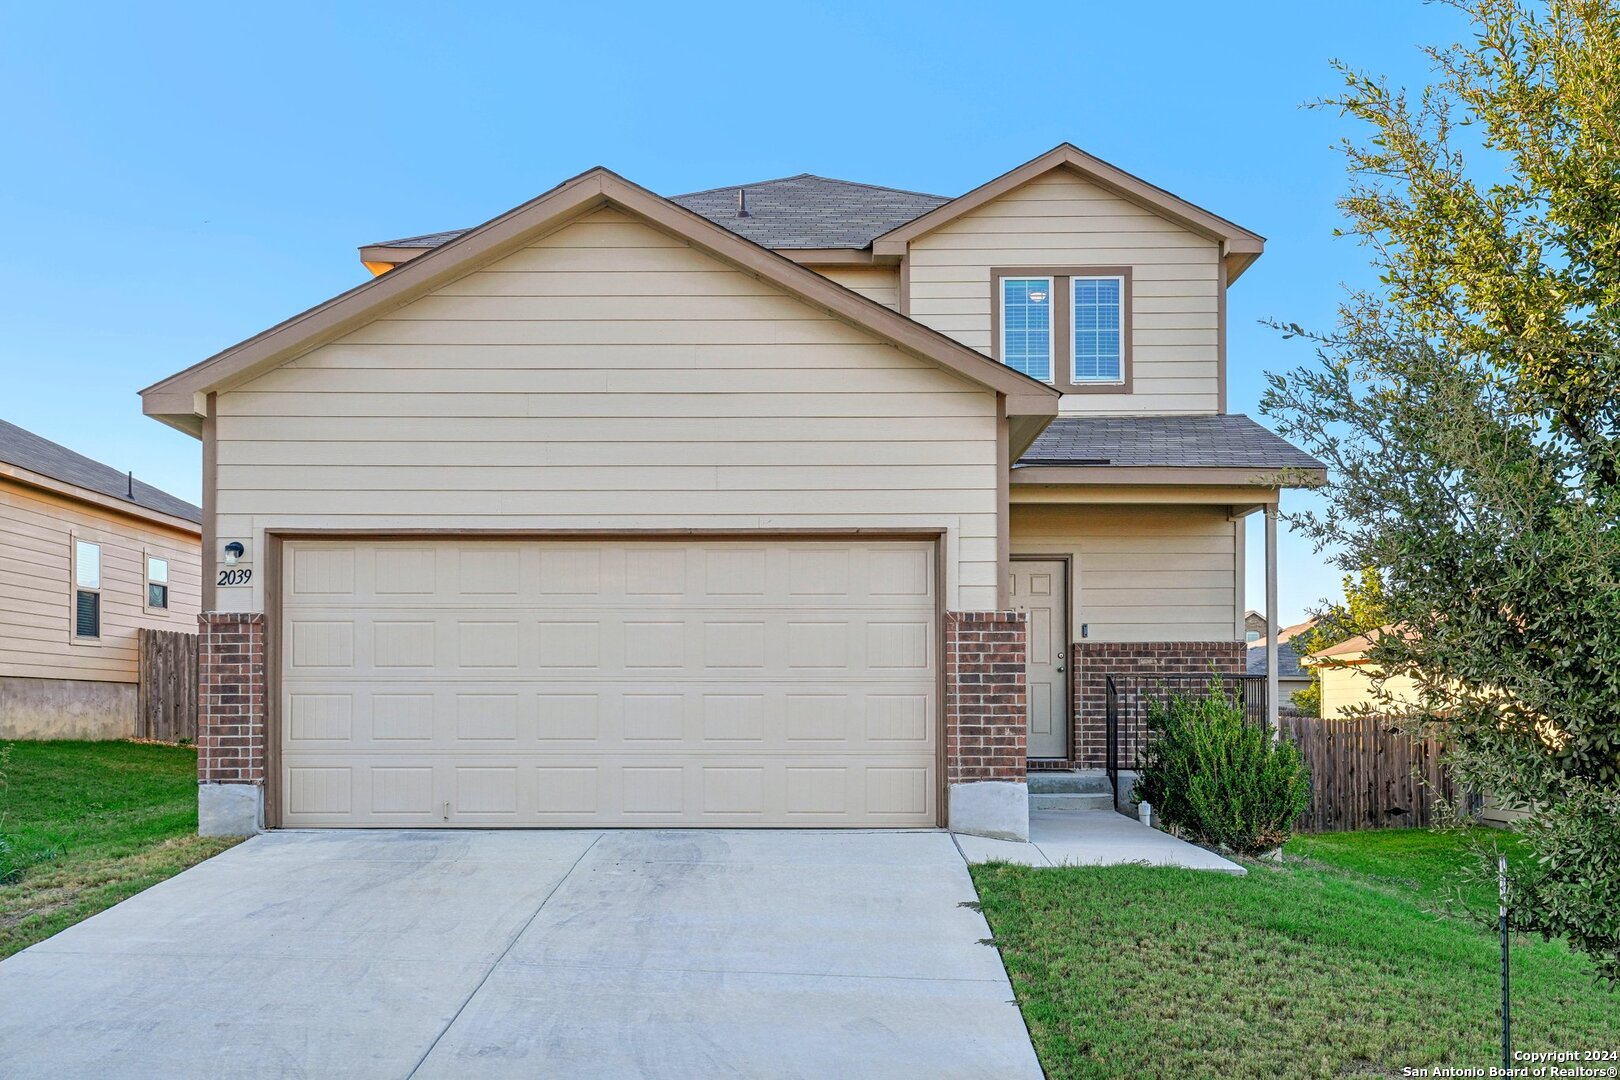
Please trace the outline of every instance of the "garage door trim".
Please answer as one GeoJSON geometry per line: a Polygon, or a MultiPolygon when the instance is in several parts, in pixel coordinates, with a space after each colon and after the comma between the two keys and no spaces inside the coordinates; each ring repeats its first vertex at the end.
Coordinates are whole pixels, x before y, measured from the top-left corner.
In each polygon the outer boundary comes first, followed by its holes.
{"type": "Polygon", "coordinates": [[[347,540],[362,541],[421,540],[464,541],[543,540],[626,542],[686,539],[696,541],[833,541],[841,539],[868,541],[927,541],[933,546],[935,683],[935,792],[936,826],[943,827],[947,811],[945,647],[946,597],[945,528],[869,528],[758,530],[675,528],[632,530],[562,529],[546,530],[522,529],[266,529],[264,536],[265,682],[264,695],[264,820],[268,828],[284,828],[284,807],[281,786],[281,747],[284,719],[280,702],[283,649],[284,546],[287,542],[347,540]]]}

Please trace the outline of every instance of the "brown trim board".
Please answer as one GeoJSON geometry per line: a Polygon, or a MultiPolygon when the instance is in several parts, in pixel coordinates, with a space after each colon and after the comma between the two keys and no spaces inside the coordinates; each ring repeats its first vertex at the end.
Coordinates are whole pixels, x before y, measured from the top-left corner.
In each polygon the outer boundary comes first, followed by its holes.
{"type": "Polygon", "coordinates": [[[996,465],[997,487],[996,507],[997,521],[997,571],[996,593],[998,610],[1007,610],[1009,595],[1008,579],[1010,550],[1010,475],[1011,435],[1004,398],[998,395],[996,427],[996,465]]]}
{"type": "Polygon", "coordinates": [[[262,584],[264,591],[264,730],[265,750],[263,808],[265,826],[273,828],[281,827],[282,805],[280,775],[282,731],[280,720],[281,657],[282,647],[280,632],[282,613],[283,549],[281,536],[267,532],[264,543],[265,578],[262,584]]]}
{"type": "Polygon", "coordinates": [[[674,236],[698,246],[713,256],[891,344],[1000,394],[1035,415],[1056,415],[1058,392],[1005,366],[947,336],[840,285],[606,170],[597,167],[415,259],[142,390],[144,412],[183,430],[192,430],[195,405],[185,405],[196,393],[224,389],[344,335],[486,263],[514,251],[592,209],[611,204],[674,236]]]}
{"type": "Polygon", "coordinates": [[[1064,142],[1047,152],[875,239],[871,248],[875,255],[902,255],[913,240],[1054,169],[1067,168],[1127,200],[1175,222],[1208,239],[1222,243],[1233,281],[1265,249],[1263,237],[1064,142]]]}
{"type": "Polygon", "coordinates": [[[284,542],[335,540],[412,540],[426,537],[449,540],[573,539],[594,538],[620,541],[681,539],[790,540],[859,539],[930,540],[934,550],[933,572],[935,636],[936,821],[942,828],[947,822],[948,805],[946,688],[946,618],[947,614],[946,531],[942,529],[894,529],[758,530],[480,530],[343,530],[269,529],[264,532],[265,560],[265,767],[264,812],[267,827],[281,827],[280,743],[283,735],[280,690],[284,542]]]}
{"type": "Polygon", "coordinates": [[[1257,492],[1273,492],[1280,487],[1308,487],[1326,480],[1326,470],[1288,470],[1230,467],[1191,467],[1027,465],[1012,469],[1011,482],[1015,485],[1051,484],[1058,485],[1124,484],[1129,485],[1215,485],[1241,487],[1257,492]]]}
{"type": "Polygon", "coordinates": [[[206,400],[207,415],[202,419],[202,530],[201,539],[202,595],[202,611],[217,611],[217,577],[214,571],[218,557],[217,508],[218,500],[217,425],[217,399],[215,393],[208,393],[206,400]]]}

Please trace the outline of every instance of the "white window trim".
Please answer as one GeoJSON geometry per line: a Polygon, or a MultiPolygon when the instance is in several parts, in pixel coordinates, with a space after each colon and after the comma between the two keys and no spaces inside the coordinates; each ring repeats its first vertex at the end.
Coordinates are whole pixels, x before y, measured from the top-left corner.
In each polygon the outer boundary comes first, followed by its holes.
{"type": "Polygon", "coordinates": [[[1088,275],[1070,275],[1068,293],[1068,349],[1070,370],[1069,374],[1070,382],[1077,386],[1124,386],[1127,357],[1125,353],[1126,345],[1125,321],[1130,317],[1125,308],[1127,293],[1125,276],[1117,274],[1092,274],[1088,275]],[[1113,378],[1081,377],[1078,372],[1078,351],[1076,347],[1077,319],[1076,291],[1078,283],[1084,281],[1113,281],[1117,283],[1120,314],[1120,325],[1117,330],[1119,374],[1113,378]]]}
{"type": "Polygon", "coordinates": [[[1013,366],[1007,362],[1007,315],[1006,290],[1008,282],[1024,282],[1043,281],[1047,284],[1048,320],[1048,361],[1049,373],[1047,378],[1041,381],[1048,385],[1056,386],[1056,368],[1058,353],[1055,284],[1055,277],[1048,275],[1003,275],[998,278],[996,287],[1001,291],[998,303],[1000,325],[997,329],[999,344],[998,355],[1005,366],[1013,366]]]}
{"type": "Polygon", "coordinates": [[[106,553],[104,541],[69,531],[68,615],[68,638],[71,645],[90,647],[100,646],[104,640],[106,613],[104,595],[106,583],[106,553]],[[95,545],[98,551],[100,566],[100,583],[96,589],[81,588],[78,583],[79,547],[80,542],[95,545]],[[77,612],[78,596],[79,592],[92,592],[97,595],[98,633],[95,637],[80,636],[77,632],[77,612]]]}
{"type": "Polygon", "coordinates": [[[173,598],[172,565],[174,561],[165,553],[154,553],[149,549],[142,549],[142,605],[145,613],[163,617],[168,616],[172,610],[173,598]],[[155,607],[150,604],[150,586],[154,583],[150,577],[150,562],[154,559],[164,562],[169,571],[169,580],[157,583],[166,586],[168,605],[163,607],[155,607]]]}

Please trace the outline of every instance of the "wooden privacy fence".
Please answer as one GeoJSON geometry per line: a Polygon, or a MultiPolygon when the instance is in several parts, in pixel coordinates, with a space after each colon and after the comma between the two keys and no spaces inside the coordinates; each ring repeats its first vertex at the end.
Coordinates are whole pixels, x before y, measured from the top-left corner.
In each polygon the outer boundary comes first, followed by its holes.
{"type": "Polygon", "coordinates": [[[1312,803],[1296,826],[1302,832],[1344,831],[1384,827],[1419,827],[1433,825],[1437,819],[1437,796],[1449,802],[1457,797],[1449,773],[1441,764],[1442,745],[1437,739],[1416,739],[1404,733],[1387,717],[1370,717],[1322,719],[1284,711],[1278,719],[1282,735],[1300,746],[1312,776],[1312,803]]]}
{"type": "Polygon", "coordinates": [[[166,742],[195,741],[197,734],[198,635],[189,633],[141,628],[138,634],[139,666],[139,709],[136,737],[166,742]]]}

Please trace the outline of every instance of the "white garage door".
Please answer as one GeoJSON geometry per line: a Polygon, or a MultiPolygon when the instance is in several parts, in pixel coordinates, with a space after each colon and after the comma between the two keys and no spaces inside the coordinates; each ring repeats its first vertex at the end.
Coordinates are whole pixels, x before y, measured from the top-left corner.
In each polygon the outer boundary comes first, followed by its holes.
{"type": "Polygon", "coordinates": [[[283,825],[292,826],[930,826],[937,823],[935,582],[933,544],[926,542],[672,541],[390,541],[288,542],[284,556],[280,771],[283,825]]]}

